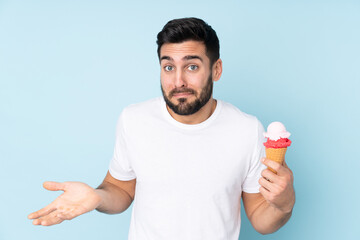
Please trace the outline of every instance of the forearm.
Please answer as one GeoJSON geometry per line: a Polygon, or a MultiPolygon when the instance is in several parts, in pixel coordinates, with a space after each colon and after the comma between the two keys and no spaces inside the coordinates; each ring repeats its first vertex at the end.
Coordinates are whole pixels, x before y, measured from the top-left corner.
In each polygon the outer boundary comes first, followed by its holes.
{"type": "Polygon", "coordinates": [[[99,205],[96,209],[97,211],[109,214],[114,214],[124,212],[131,204],[133,200],[127,192],[116,186],[110,183],[105,183],[107,184],[102,183],[95,191],[101,198],[102,199],[99,205]]]}
{"type": "Polygon", "coordinates": [[[281,228],[290,218],[292,214],[292,210],[288,212],[283,212],[280,210],[270,205],[268,202],[264,201],[261,205],[260,204],[253,214],[250,219],[253,226],[259,233],[264,234],[269,234],[274,232],[281,228]]]}

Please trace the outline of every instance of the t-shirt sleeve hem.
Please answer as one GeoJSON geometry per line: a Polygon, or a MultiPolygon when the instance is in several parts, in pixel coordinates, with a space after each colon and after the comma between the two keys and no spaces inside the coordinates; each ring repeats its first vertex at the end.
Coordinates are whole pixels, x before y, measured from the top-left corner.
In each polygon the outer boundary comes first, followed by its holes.
{"type": "Polygon", "coordinates": [[[129,181],[137,178],[135,177],[137,176],[130,176],[122,175],[118,173],[115,173],[110,167],[109,172],[113,178],[114,176],[114,178],[119,180],[122,181],[129,181]]]}
{"type": "Polygon", "coordinates": [[[243,192],[250,193],[259,193],[260,191],[259,192],[259,187],[254,187],[252,188],[245,188],[244,187],[243,192]]]}

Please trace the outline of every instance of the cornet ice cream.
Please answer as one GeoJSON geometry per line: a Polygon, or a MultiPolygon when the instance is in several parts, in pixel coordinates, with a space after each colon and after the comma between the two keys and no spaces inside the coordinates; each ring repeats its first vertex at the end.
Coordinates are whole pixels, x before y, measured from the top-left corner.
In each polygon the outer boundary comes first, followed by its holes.
{"type": "MultiPolygon", "coordinates": [[[[266,154],[266,158],[270,159],[277,162],[281,164],[283,164],[285,158],[285,154],[287,150],[287,149],[291,144],[291,140],[287,138],[291,135],[290,134],[286,129],[284,125],[280,122],[272,122],[268,127],[266,133],[265,131],[264,135],[267,139],[268,140],[264,143],[266,154]]],[[[269,169],[275,173],[276,173],[276,171],[270,168],[269,169]]]]}

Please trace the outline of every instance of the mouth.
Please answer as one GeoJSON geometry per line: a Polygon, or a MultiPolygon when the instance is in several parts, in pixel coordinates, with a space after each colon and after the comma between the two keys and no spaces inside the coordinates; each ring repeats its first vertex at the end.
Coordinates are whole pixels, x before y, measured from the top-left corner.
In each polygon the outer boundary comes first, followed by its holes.
{"type": "Polygon", "coordinates": [[[175,98],[184,98],[188,97],[192,95],[195,95],[195,91],[191,89],[178,89],[171,91],[169,95],[170,98],[174,97],[175,98]]]}
{"type": "Polygon", "coordinates": [[[172,94],[173,97],[178,98],[183,98],[188,97],[192,95],[193,95],[193,93],[187,92],[183,92],[181,93],[176,93],[172,94]]]}

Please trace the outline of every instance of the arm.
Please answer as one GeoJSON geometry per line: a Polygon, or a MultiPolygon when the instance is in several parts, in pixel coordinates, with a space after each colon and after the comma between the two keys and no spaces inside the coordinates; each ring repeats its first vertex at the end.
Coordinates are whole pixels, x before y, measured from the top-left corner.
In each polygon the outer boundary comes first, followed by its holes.
{"type": "Polygon", "coordinates": [[[47,190],[56,191],[62,190],[64,192],[51,203],[45,207],[29,215],[28,218],[33,219],[33,224],[47,226],[58,224],[65,220],[70,220],[78,216],[95,209],[102,212],[109,213],[119,213],[125,211],[130,205],[134,197],[136,180],[126,181],[122,181],[115,179],[108,173],[103,182],[96,190],[86,184],[79,182],[65,182],[61,183],[55,182],[45,182],[44,186],[47,190]]]}
{"type": "Polygon", "coordinates": [[[262,176],[259,180],[260,186],[260,193],[247,193],[243,192],[242,196],[245,210],[250,222],[257,231],[262,234],[267,234],[275,232],[280,228],[290,219],[295,201],[295,194],[293,186],[293,175],[291,170],[287,166],[285,162],[283,166],[275,162],[265,158],[264,164],[273,169],[278,173],[276,174],[267,169],[263,170],[262,176]]]}
{"type": "Polygon", "coordinates": [[[112,177],[110,173],[108,172],[105,178],[102,183],[95,191],[102,199],[99,205],[96,209],[97,211],[106,213],[111,214],[120,213],[126,210],[131,204],[134,198],[135,193],[136,179],[128,181],[121,181],[112,177]]]}

